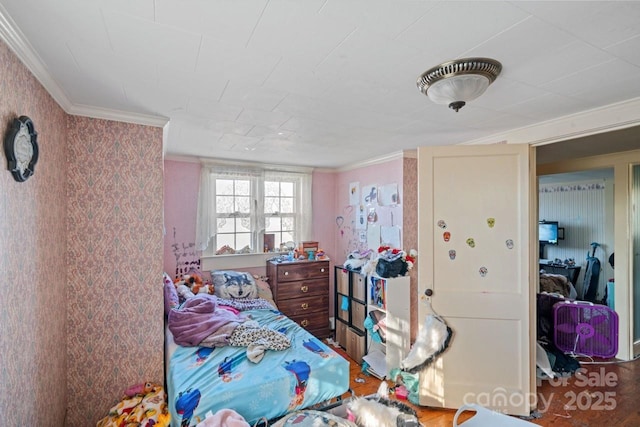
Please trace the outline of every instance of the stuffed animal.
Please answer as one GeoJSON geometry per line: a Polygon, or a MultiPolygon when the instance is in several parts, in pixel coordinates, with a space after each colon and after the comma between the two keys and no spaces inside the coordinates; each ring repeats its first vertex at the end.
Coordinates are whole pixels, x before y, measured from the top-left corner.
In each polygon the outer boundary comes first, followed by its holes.
{"type": "Polygon", "coordinates": [[[350,421],[354,421],[358,426],[365,427],[417,427],[422,426],[418,420],[416,412],[409,406],[398,401],[388,399],[388,386],[386,382],[382,381],[375,396],[367,397],[357,397],[348,403],[347,409],[350,421]]]}
{"type": "Polygon", "coordinates": [[[200,276],[193,274],[191,275],[187,274],[173,281],[181,301],[192,297],[198,294],[214,294],[214,286],[211,282],[203,283],[202,279],[200,276]]]}

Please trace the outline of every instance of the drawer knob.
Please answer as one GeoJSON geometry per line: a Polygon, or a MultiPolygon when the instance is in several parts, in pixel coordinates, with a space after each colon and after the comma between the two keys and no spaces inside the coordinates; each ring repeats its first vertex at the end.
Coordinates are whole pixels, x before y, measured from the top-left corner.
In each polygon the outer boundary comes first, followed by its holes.
{"type": "Polygon", "coordinates": [[[300,322],[301,326],[306,327],[309,325],[309,321],[306,319],[304,319],[301,323],[300,322]]]}
{"type": "Polygon", "coordinates": [[[285,276],[288,276],[289,274],[288,270],[287,272],[286,270],[284,273],[285,276]]]}
{"type": "Polygon", "coordinates": [[[325,269],[323,268],[321,268],[321,272],[325,272],[325,269]]]}
{"type": "Polygon", "coordinates": [[[304,286],[301,286],[300,290],[304,293],[308,292],[308,286],[306,285],[302,285],[304,286]]]}
{"type": "Polygon", "coordinates": [[[302,303],[301,306],[301,308],[305,310],[308,309],[308,303],[302,303]]]}

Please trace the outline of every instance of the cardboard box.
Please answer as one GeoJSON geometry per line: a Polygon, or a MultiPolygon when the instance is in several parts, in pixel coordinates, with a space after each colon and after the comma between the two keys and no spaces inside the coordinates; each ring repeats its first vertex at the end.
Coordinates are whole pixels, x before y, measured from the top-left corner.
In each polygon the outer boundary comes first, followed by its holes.
{"type": "Polygon", "coordinates": [[[317,241],[303,241],[302,243],[301,241],[302,252],[305,253],[308,251],[313,251],[314,253],[318,251],[319,246],[317,241]]]}

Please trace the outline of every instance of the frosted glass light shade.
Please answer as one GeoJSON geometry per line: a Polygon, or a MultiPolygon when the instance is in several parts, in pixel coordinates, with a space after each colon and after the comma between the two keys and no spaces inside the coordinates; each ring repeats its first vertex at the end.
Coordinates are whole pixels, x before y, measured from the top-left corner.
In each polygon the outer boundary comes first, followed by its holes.
{"type": "Polygon", "coordinates": [[[468,102],[473,100],[483,94],[500,73],[502,69],[500,62],[489,58],[474,57],[448,61],[426,71],[419,76],[416,83],[419,90],[430,98],[435,103],[447,105],[456,112],[468,102]]]}
{"type": "Polygon", "coordinates": [[[452,77],[438,81],[428,88],[427,95],[434,103],[446,105],[459,101],[469,102],[477,98],[485,92],[491,82],[487,77],[480,75],[467,74],[452,77]]]}

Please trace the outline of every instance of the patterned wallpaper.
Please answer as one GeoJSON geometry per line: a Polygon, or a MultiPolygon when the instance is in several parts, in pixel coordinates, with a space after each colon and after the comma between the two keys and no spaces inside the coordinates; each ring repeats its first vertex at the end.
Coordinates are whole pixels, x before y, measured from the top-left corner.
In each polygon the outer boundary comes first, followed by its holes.
{"type": "Polygon", "coordinates": [[[119,399],[124,389],[131,385],[146,381],[163,382],[163,305],[161,285],[163,247],[162,202],[163,188],[162,129],[74,116],[68,118],[67,202],[68,210],[67,330],[68,386],[69,411],[67,417],[67,426],[93,426],[119,399]]]}
{"type": "Polygon", "coordinates": [[[0,112],[3,138],[11,119],[25,114],[33,120],[38,136],[40,156],[33,177],[23,183],[16,182],[8,171],[3,149],[0,173],[0,273],[3,278],[0,305],[0,418],[14,426],[91,426],[103,417],[128,386],[143,381],[163,381],[163,337],[161,277],[162,269],[162,188],[163,182],[162,129],[72,116],[67,115],[5,44],[0,41],[0,112]]]}
{"type": "Polygon", "coordinates": [[[66,239],[66,171],[64,167],[68,156],[65,125],[67,116],[6,45],[0,41],[0,117],[2,140],[11,121],[21,115],[27,115],[33,120],[38,136],[40,157],[33,176],[23,183],[16,182],[8,170],[4,150],[0,156],[0,274],[1,280],[0,318],[0,424],[16,426],[63,426],[66,407],[66,333],[65,329],[66,239]]]}
{"type": "MultiPolygon", "coordinates": [[[[405,249],[418,248],[418,198],[417,189],[418,181],[417,158],[403,157],[403,196],[404,200],[403,219],[403,241],[405,249]]],[[[419,301],[417,272],[420,264],[420,254],[418,254],[414,267],[410,272],[410,294],[412,297],[410,303],[410,313],[411,335],[412,341],[416,337],[419,325],[418,312],[418,305],[419,301]]]]}

